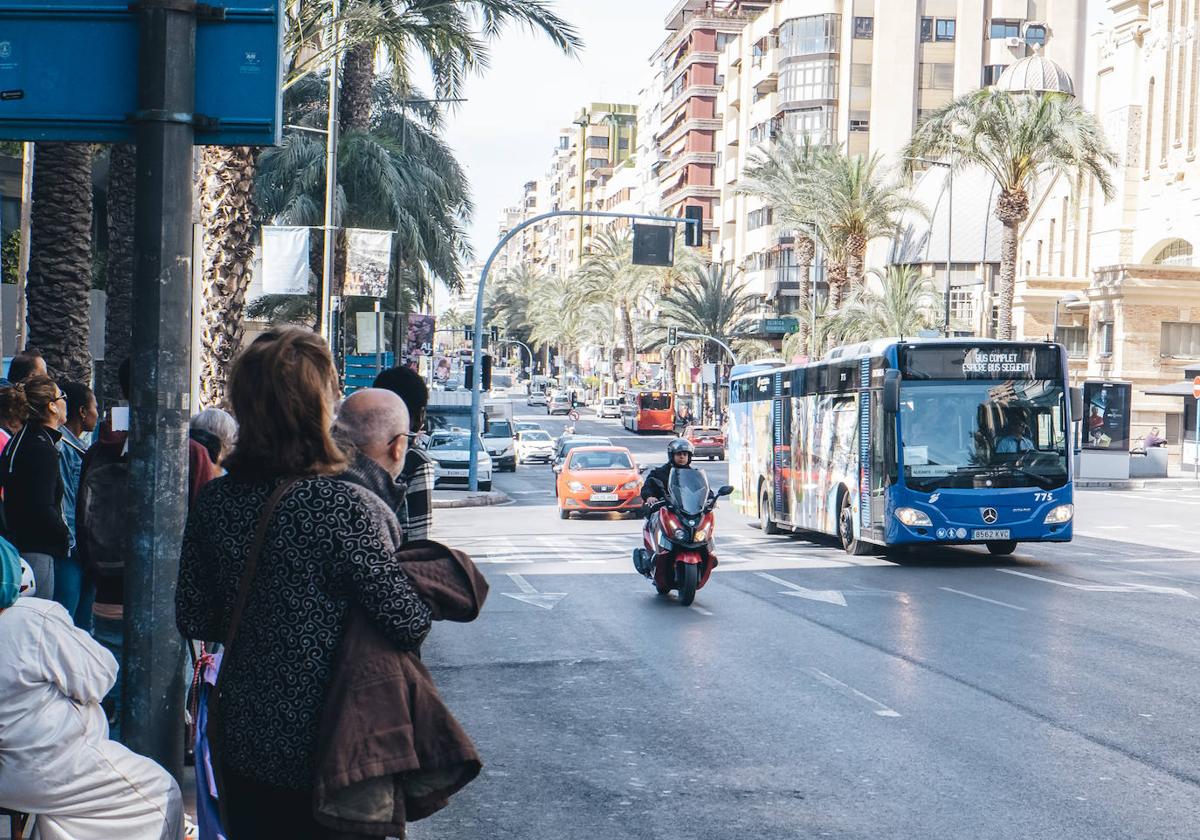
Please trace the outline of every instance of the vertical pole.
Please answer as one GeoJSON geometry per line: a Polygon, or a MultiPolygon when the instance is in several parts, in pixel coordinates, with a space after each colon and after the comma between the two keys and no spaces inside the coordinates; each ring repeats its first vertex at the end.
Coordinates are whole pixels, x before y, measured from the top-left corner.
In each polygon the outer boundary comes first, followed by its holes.
{"type": "Polygon", "coordinates": [[[951,285],[952,269],[951,256],[953,221],[953,169],[951,165],[946,164],[948,172],[948,234],[946,264],[946,280],[944,324],[944,335],[949,338],[950,331],[951,309],[951,285]]]}
{"type": "Polygon", "coordinates": [[[1194,477],[1196,482],[1200,484],[1200,398],[1196,398],[1195,415],[1194,460],[1194,477]]]}
{"type": "Polygon", "coordinates": [[[132,750],[152,758],[178,778],[182,772],[183,744],[180,734],[184,700],[183,647],[174,622],[174,597],[187,497],[186,429],[189,411],[192,226],[191,222],[196,18],[173,0],[142,0],[139,4],[139,67],[137,127],[137,171],[133,284],[129,511],[133,538],[125,578],[123,739],[132,750]]]}
{"type": "Polygon", "coordinates": [[[1057,343],[1058,342],[1059,326],[1059,306],[1060,302],[1057,298],[1054,305],[1053,328],[1053,336],[1052,340],[1057,343]]]}
{"type": "Polygon", "coordinates": [[[338,52],[336,48],[338,32],[339,0],[332,0],[332,13],[329,32],[330,61],[328,87],[329,110],[327,124],[326,176],[323,239],[323,264],[318,328],[332,348],[335,330],[332,322],[332,293],[335,263],[336,232],[334,228],[337,179],[338,112],[339,104],[338,73],[338,52]]]}
{"type": "Polygon", "coordinates": [[[377,375],[383,372],[383,319],[380,300],[376,299],[374,303],[375,321],[375,358],[377,375]]]}
{"type": "Polygon", "coordinates": [[[17,281],[16,324],[16,349],[18,353],[25,349],[27,336],[26,319],[26,300],[25,296],[26,280],[30,258],[32,192],[35,145],[32,141],[23,143],[20,224],[19,240],[20,244],[17,281]]]}

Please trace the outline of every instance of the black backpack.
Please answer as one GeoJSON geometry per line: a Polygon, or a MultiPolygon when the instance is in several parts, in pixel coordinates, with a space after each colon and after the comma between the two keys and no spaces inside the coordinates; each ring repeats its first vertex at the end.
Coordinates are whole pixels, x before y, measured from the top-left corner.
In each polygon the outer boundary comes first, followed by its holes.
{"type": "Polygon", "coordinates": [[[80,538],[79,550],[83,553],[85,565],[104,577],[122,576],[126,560],[131,550],[131,530],[129,526],[128,493],[130,478],[130,465],[127,456],[121,459],[89,467],[79,489],[77,504],[77,533],[80,538]]]}

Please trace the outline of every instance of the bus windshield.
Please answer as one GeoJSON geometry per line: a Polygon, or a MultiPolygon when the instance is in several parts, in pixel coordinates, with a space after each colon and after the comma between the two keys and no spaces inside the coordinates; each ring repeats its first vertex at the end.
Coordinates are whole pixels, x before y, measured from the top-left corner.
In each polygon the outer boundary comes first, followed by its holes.
{"type": "Polygon", "coordinates": [[[902,390],[900,420],[900,456],[905,484],[914,490],[928,492],[941,488],[1032,487],[1051,489],[1067,484],[1068,438],[1063,385],[1050,380],[984,380],[958,381],[906,382],[902,390]]]}

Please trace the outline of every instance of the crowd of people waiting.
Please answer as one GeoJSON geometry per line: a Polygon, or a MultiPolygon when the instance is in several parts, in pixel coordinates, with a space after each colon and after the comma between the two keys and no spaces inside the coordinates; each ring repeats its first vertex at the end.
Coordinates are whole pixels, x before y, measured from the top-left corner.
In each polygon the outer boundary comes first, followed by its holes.
{"type": "MultiPolygon", "coordinates": [[[[409,444],[423,424],[428,394],[420,375],[406,367],[389,369],[369,388],[342,400],[334,361],[318,335],[283,327],[260,335],[235,361],[227,387],[228,411],[209,407],[192,418],[187,442],[189,516],[183,533],[175,618],[182,638],[208,643],[215,684],[206,734],[220,800],[199,799],[201,836],[242,838],[386,836],[396,830],[337,821],[343,809],[327,767],[353,765],[357,751],[329,741],[354,739],[324,702],[334,674],[343,674],[355,617],[362,617],[397,655],[418,651],[435,618],[473,619],[487,590],[468,558],[429,541],[434,471],[429,456],[409,444]],[[424,562],[441,563],[434,586],[422,584],[424,562]]],[[[123,489],[129,479],[128,411],[110,410],[102,423],[94,394],[84,384],[56,381],[35,349],[14,357],[0,393],[0,807],[36,815],[35,837],[57,840],[181,838],[185,832],[180,790],[170,773],[120,744],[121,694],[118,669],[123,649],[124,562],[129,548],[123,489]]],[[[354,768],[356,781],[382,767],[417,767],[434,752],[455,759],[448,777],[443,766],[421,789],[447,796],[478,773],[478,758],[454,722],[437,716],[437,748],[426,754],[414,719],[405,743],[372,743],[372,769],[354,768]],[[446,751],[447,730],[461,749],[446,751]]],[[[394,667],[392,676],[420,695],[432,686],[417,656],[394,667]]],[[[118,376],[127,402],[130,372],[126,361],[118,376]]],[[[181,662],[181,685],[191,686],[194,669],[181,662]]],[[[410,814],[441,807],[409,799],[410,814]]],[[[395,709],[371,708],[354,714],[395,715],[395,709]]]]}

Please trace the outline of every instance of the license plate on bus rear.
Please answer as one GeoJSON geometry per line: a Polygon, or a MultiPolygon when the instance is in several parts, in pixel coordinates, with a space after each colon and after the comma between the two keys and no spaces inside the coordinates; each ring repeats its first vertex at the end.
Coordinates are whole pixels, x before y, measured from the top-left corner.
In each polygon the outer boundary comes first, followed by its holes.
{"type": "Polygon", "coordinates": [[[595,502],[613,502],[618,501],[619,496],[615,493],[595,493],[590,496],[590,501],[595,502]]]}
{"type": "Polygon", "coordinates": [[[977,541],[1006,540],[1010,539],[1010,529],[981,529],[973,531],[972,539],[977,541]]]}

